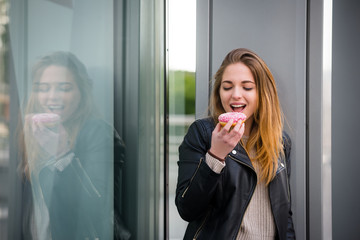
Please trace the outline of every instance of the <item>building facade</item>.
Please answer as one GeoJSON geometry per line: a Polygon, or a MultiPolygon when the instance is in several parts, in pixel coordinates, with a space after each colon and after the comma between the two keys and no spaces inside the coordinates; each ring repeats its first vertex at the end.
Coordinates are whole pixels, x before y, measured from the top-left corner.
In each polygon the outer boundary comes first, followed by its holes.
{"type": "MultiPolygon", "coordinates": [[[[56,52],[71,53],[84,65],[92,85],[91,91],[92,101],[88,103],[102,121],[115,130],[111,136],[120,137],[123,147],[121,167],[111,163],[107,171],[99,172],[98,177],[115,179],[105,193],[111,200],[108,207],[101,205],[102,211],[119,212],[127,239],[182,239],[187,224],[178,215],[174,202],[177,174],[177,149],[190,123],[196,119],[206,116],[212,78],[226,53],[234,48],[245,47],[254,50],[267,62],[277,82],[280,100],[286,119],[286,129],[293,141],[291,187],[295,229],[298,239],[355,239],[360,234],[356,217],[360,212],[358,197],[360,160],[356,153],[359,128],[356,121],[360,114],[357,106],[359,85],[356,62],[360,52],[359,2],[354,0],[239,1],[201,0],[193,1],[161,0],[0,0],[0,75],[0,239],[25,239],[21,227],[24,221],[24,203],[28,202],[20,152],[30,153],[30,146],[24,152],[17,133],[24,131],[27,115],[41,112],[29,112],[29,102],[36,87],[37,94],[45,92],[33,72],[40,58],[56,52]]],[[[66,106],[62,103],[50,105],[50,112],[65,111],[66,106]]],[[[102,148],[114,159],[115,144],[102,148]]],[[[61,101],[65,101],[66,89],[61,88],[61,101]]],[[[85,93],[79,88],[81,100],[85,93]]],[[[71,123],[68,129],[77,129],[71,123]]],[[[102,137],[96,134],[90,140],[102,137]]],[[[97,125],[89,125],[92,131],[97,125]]]]}

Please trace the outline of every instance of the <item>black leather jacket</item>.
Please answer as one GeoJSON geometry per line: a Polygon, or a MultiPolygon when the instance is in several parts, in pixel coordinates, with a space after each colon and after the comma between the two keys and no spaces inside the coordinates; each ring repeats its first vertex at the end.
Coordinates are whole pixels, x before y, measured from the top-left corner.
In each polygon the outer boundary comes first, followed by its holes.
{"type": "MultiPolygon", "coordinates": [[[[39,178],[39,182],[44,200],[48,209],[50,224],[49,226],[53,240],[74,239],[129,239],[130,234],[124,225],[120,215],[120,210],[117,205],[113,205],[113,201],[117,203],[121,201],[120,170],[123,166],[125,145],[118,134],[111,126],[101,119],[93,117],[89,117],[85,122],[78,135],[75,147],[72,149],[75,155],[74,159],[62,170],[54,170],[51,165],[46,166],[40,171],[39,178]]],[[[34,187],[27,180],[24,185],[23,200],[23,225],[22,240],[38,239],[38,237],[33,235],[31,230],[32,222],[33,201],[37,201],[33,198],[34,187]]]]}
{"type": "MultiPolygon", "coordinates": [[[[213,239],[236,239],[243,217],[257,184],[257,177],[251,162],[246,152],[239,143],[228,155],[225,160],[226,165],[220,174],[215,173],[205,162],[205,155],[210,148],[211,144],[211,135],[215,125],[211,118],[196,120],[190,127],[182,143],[179,148],[179,168],[175,202],[182,218],[189,222],[184,239],[204,239],[208,240],[213,239]]],[[[290,169],[290,163],[289,159],[291,144],[290,139],[284,132],[285,159],[279,159],[276,176],[269,185],[269,192],[272,211],[274,218],[277,232],[276,239],[295,239],[295,234],[292,219],[289,181],[290,169]]]]}

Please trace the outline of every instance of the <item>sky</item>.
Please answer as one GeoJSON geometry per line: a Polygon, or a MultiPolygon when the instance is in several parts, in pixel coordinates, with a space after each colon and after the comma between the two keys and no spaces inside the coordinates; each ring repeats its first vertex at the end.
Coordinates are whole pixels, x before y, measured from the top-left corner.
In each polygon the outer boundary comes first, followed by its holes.
{"type": "Polygon", "coordinates": [[[196,1],[192,0],[169,0],[169,12],[168,16],[169,22],[168,30],[168,34],[169,65],[170,69],[175,70],[180,70],[195,71],[196,65],[196,1]]]}

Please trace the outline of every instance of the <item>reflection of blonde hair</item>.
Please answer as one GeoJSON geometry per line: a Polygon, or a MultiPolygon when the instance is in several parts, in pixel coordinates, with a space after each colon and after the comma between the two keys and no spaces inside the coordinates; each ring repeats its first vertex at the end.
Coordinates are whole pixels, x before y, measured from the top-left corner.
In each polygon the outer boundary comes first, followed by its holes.
{"type": "Polygon", "coordinates": [[[249,139],[245,147],[248,151],[254,148],[256,149],[256,158],[261,166],[261,179],[268,183],[275,177],[277,166],[277,160],[283,153],[282,131],[283,129],[283,117],[278,98],[276,86],[274,79],[269,69],[263,60],[253,52],[247,49],[240,48],[235,49],[228,53],[214,77],[214,84],[210,99],[210,114],[216,123],[218,120],[218,116],[225,111],[222,105],[219,93],[223,74],[227,66],[240,62],[246,65],[250,70],[255,80],[258,99],[257,107],[253,117],[254,119],[249,139]]]}
{"type": "MultiPolygon", "coordinates": [[[[51,66],[58,66],[65,67],[73,76],[74,80],[77,85],[81,95],[81,99],[77,109],[70,118],[63,123],[64,127],[69,135],[70,146],[74,147],[77,135],[83,123],[93,112],[92,83],[92,81],[88,75],[86,68],[83,63],[80,62],[74,54],[67,52],[63,52],[59,51],[45,56],[39,59],[39,61],[33,66],[32,73],[32,84],[39,81],[45,69],[51,66]]],[[[29,139],[31,133],[27,132],[28,126],[24,126],[24,130],[20,135],[20,145],[23,149],[23,162],[21,167],[28,176],[29,166],[27,160],[28,157],[35,158],[43,154],[39,149],[34,142],[29,139]]],[[[30,114],[42,112],[35,91],[31,91],[25,110],[25,115],[30,114]]]]}

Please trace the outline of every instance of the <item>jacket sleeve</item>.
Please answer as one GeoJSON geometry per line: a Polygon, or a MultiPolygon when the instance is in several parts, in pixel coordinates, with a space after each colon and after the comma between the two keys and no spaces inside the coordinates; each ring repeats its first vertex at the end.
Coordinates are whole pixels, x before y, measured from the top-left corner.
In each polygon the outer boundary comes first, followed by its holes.
{"type": "Polygon", "coordinates": [[[216,173],[205,163],[205,156],[210,146],[211,134],[212,128],[206,128],[202,121],[198,120],[191,125],[182,143],[179,148],[178,177],[175,202],[180,216],[185,220],[190,222],[203,216],[209,208],[213,197],[216,192],[217,186],[221,176],[221,174],[216,173]]]}
{"type": "Polygon", "coordinates": [[[291,140],[289,136],[285,133],[284,134],[284,145],[286,165],[288,181],[288,186],[290,193],[289,211],[288,215],[287,234],[286,238],[289,239],[296,239],[292,216],[291,203],[291,196],[290,181],[291,163],[290,159],[291,145],[291,140]]]}

